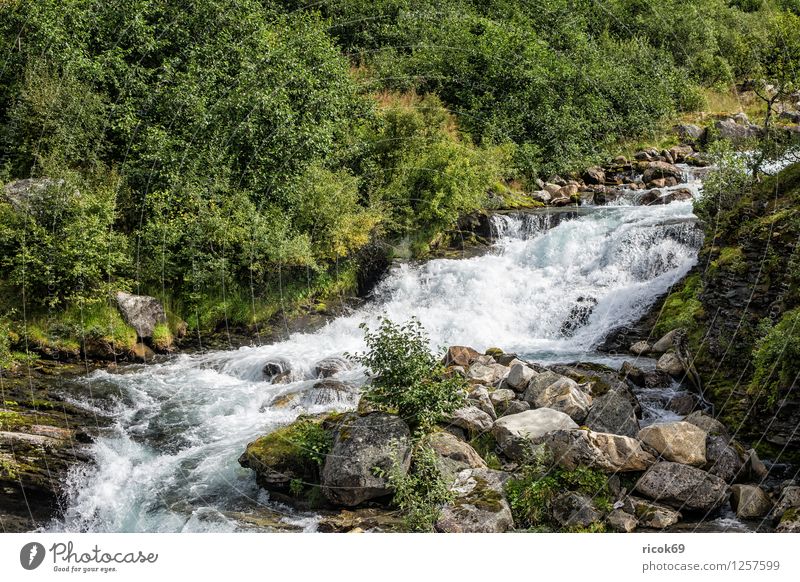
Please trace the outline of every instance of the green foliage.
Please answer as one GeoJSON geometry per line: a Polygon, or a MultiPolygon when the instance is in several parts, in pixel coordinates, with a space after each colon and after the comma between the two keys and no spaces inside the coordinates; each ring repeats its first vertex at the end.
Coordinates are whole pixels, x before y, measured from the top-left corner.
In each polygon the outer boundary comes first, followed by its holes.
{"type": "Polygon", "coordinates": [[[436,453],[429,447],[419,443],[414,448],[411,467],[408,473],[401,472],[397,463],[388,476],[389,484],[393,491],[393,503],[402,511],[406,529],[415,532],[432,532],[443,506],[453,499],[453,493],[449,490],[449,485],[443,478],[436,464],[436,453]]]}
{"type": "Polygon", "coordinates": [[[608,484],[608,477],[602,472],[584,467],[579,467],[572,471],[567,471],[559,467],[552,467],[546,456],[540,455],[521,467],[515,477],[507,481],[505,490],[517,528],[535,528],[541,526],[553,525],[550,515],[551,502],[559,494],[568,490],[576,491],[588,496],[599,510],[606,512],[611,511],[611,495],[608,484]]]}
{"type": "Polygon", "coordinates": [[[753,355],[754,374],[750,387],[750,393],[757,397],[766,396],[768,405],[773,406],[779,399],[781,394],[795,386],[800,375],[800,309],[795,309],[784,314],[773,327],[768,319],[761,327],[762,338],[757,341],[753,355]]]}
{"type": "Polygon", "coordinates": [[[113,288],[125,287],[125,280],[118,277],[129,267],[127,238],[113,228],[117,216],[116,199],[120,186],[118,173],[98,167],[90,174],[82,176],[72,172],[63,172],[60,179],[43,182],[41,187],[31,189],[14,203],[0,201],[0,278],[25,295],[29,304],[44,308],[62,307],[67,304],[89,304],[103,301],[113,288]]]}
{"type": "Polygon", "coordinates": [[[691,331],[697,326],[697,320],[703,313],[699,295],[702,288],[702,282],[699,275],[691,275],[685,279],[680,289],[670,294],[665,301],[653,332],[659,336],[678,328],[684,328],[691,331]]]}
{"type": "Polygon", "coordinates": [[[702,220],[707,223],[712,232],[723,230],[727,224],[727,215],[735,209],[740,200],[752,191],[753,180],[747,169],[747,161],[745,157],[731,148],[730,144],[723,142],[716,142],[711,149],[710,154],[716,166],[705,179],[702,196],[694,205],[695,214],[702,220]]]}
{"type": "Polygon", "coordinates": [[[367,401],[397,413],[415,430],[426,432],[447,415],[462,405],[465,400],[465,384],[462,378],[455,376],[448,377],[442,365],[429,349],[429,340],[420,322],[414,318],[402,324],[396,324],[388,319],[383,319],[378,329],[372,332],[362,323],[368,352],[354,356],[355,360],[366,367],[371,379],[362,396],[367,401]]]}

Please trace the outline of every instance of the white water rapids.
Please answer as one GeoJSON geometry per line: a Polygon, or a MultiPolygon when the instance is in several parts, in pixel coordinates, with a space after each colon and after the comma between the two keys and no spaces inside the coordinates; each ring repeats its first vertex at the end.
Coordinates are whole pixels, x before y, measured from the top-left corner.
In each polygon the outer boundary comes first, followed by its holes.
{"type": "MultiPolygon", "coordinates": [[[[91,446],[95,462],[72,472],[64,518],[51,527],[57,531],[234,531],[242,525],[233,515],[267,502],[267,496],[256,487],[254,473],[238,466],[237,458],[249,441],[287,422],[310,408],[272,405],[278,396],[307,390],[315,381],[310,379],[282,386],[266,383],[261,370],[267,361],[283,358],[306,375],[321,358],[363,349],[362,321],[373,327],[382,315],[399,322],[416,315],[428,331],[434,347],[459,344],[483,350],[494,345],[540,362],[602,360],[593,350],[612,329],[635,321],[695,264],[700,240],[690,201],[658,206],[627,206],[624,199],[615,206],[581,208],[579,213],[552,226],[547,214],[523,214],[494,218],[499,239],[489,253],[476,257],[396,266],[381,282],[372,301],[351,315],[340,317],[315,333],[297,333],[282,343],[195,355],[182,355],[161,364],[128,367],[117,373],[98,371],[85,378],[82,403],[113,413],[114,427],[91,446]],[[568,337],[562,331],[578,303],[597,302],[589,315],[568,337]]],[[[359,381],[360,371],[343,372],[348,380],[359,381]]],[[[699,182],[687,184],[697,193],[699,182]]],[[[295,513],[288,519],[303,520],[295,513]]]]}

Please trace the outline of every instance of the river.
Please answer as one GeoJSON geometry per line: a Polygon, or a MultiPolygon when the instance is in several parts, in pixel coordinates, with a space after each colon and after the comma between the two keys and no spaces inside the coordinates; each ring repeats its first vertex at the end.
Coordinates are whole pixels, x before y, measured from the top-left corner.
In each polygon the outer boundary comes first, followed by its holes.
{"type": "MultiPolygon", "coordinates": [[[[458,344],[482,350],[495,346],[540,363],[596,361],[618,367],[624,359],[596,352],[597,345],[614,329],[635,321],[695,265],[702,238],[689,200],[658,206],[635,206],[636,192],[632,191],[610,206],[586,207],[557,217],[558,210],[494,216],[497,238],[490,251],[477,257],[398,264],[385,276],[366,305],[312,333],[295,333],[287,341],[261,346],[175,357],[163,363],[127,367],[117,372],[97,371],[82,379],[80,391],[71,397],[113,418],[112,427],[91,446],[94,462],[74,469],[67,485],[66,514],[51,526],[52,530],[117,532],[236,531],[245,527],[237,516],[265,506],[281,512],[256,485],[252,471],[241,468],[236,459],[250,440],[290,421],[300,413],[326,408],[304,400],[302,393],[312,385],[311,370],[319,359],[363,349],[362,322],[374,327],[383,315],[399,322],[416,315],[430,334],[433,349],[458,344]],[[265,362],[284,360],[304,379],[283,386],[265,382],[262,370],[265,362]],[[595,304],[587,318],[573,324],[574,331],[565,335],[564,324],[575,319],[575,306],[595,304]]],[[[642,395],[647,423],[671,416],[662,407],[663,395],[642,395]]],[[[314,515],[287,512],[285,522],[309,530],[315,529],[314,515]]],[[[696,196],[702,187],[698,178],[687,167],[687,185],[696,196]]],[[[361,370],[343,372],[345,381],[362,382],[361,370]]]]}

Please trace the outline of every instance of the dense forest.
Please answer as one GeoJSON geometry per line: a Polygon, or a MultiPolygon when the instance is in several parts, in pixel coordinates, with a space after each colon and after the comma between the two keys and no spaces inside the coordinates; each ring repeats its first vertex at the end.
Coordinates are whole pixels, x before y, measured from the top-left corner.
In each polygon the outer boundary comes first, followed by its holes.
{"type": "MultiPolygon", "coordinates": [[[[190,330],[269,324],[279,311],[324,310],[327,299],[352,292],[358,285],[359,257],[376,242],[387,243],[391,256],[423,257],[444,240],[461,216],[480,209],[524,203],[537,178],[574,172],[643,144],[661,144],[671,123],[714,108],[756,81],[780,85],[800,62],[800,4],[795,0],[667,0],[657,3],[636,0],[533,0],[528,2],[452,0],[335,0],[312,4],[263,0],[127,1],[1,0],[0,5],[0,175],[4,184],[33,177],[36,187],[0,198],[0,356],[5,362],[20,344],[69,353],[80,349],[79,338],[93,334],[123,348],[137,339],[109,305],[112,292],[126,290],[158,296],[168,306],[170,325],[159,332],[167,342],[185,320],[190,330]]],[[[757,99],[750,108],[764,115],[757,99]]]]}

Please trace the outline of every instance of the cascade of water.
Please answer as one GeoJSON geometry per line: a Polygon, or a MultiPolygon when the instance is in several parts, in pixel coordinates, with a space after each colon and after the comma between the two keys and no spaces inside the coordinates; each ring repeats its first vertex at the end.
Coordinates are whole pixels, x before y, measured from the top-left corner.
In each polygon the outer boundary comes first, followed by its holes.
{"type": "MultiPolygon", "coordinates": [[[[66,518],[54,528],[102,531],[160,531],[233,530],[239,526],[228,514],[263,500],[250,471],[239,468],[236,456],[255,437],[288,422],[302,412],[323,407],[297,398],[294,406],[284,404],[313,385],[311,369],[322,358],[363,349],[362,321],[373,327],[383,315],[400,322],[416,315],[426,327],[433,347],[460,344],[482,350],[495,345],[540,361],[591,359],[595,347],[613,329],[637,319],[695,264],[701,239],[689,201],[651,207],[597,207],[573,214],[570,220],[554,219],[555,213],[498,216],[492,221],[498,238],[491,253],[459,260],[437,259],[420,265],[404,264],[394,267],[378,286],[375,299],[357,312],[337,319],[315,333],[299,333],[277,344],[197,355],[182,355],[162,364],[132,367],[120,373],[97,372],[84,379],[96,401],[114,412],[114,429],[93,445],[94,462],[75,471],[71,476],[66,518]],[[273,385],[264,380],[263,367],[268,361],[287,361],[299,379],[286,385],[273,385]]],[[[356,369],[341,373],[339,378],[359,383],[363,373],[356,369]]]]}

